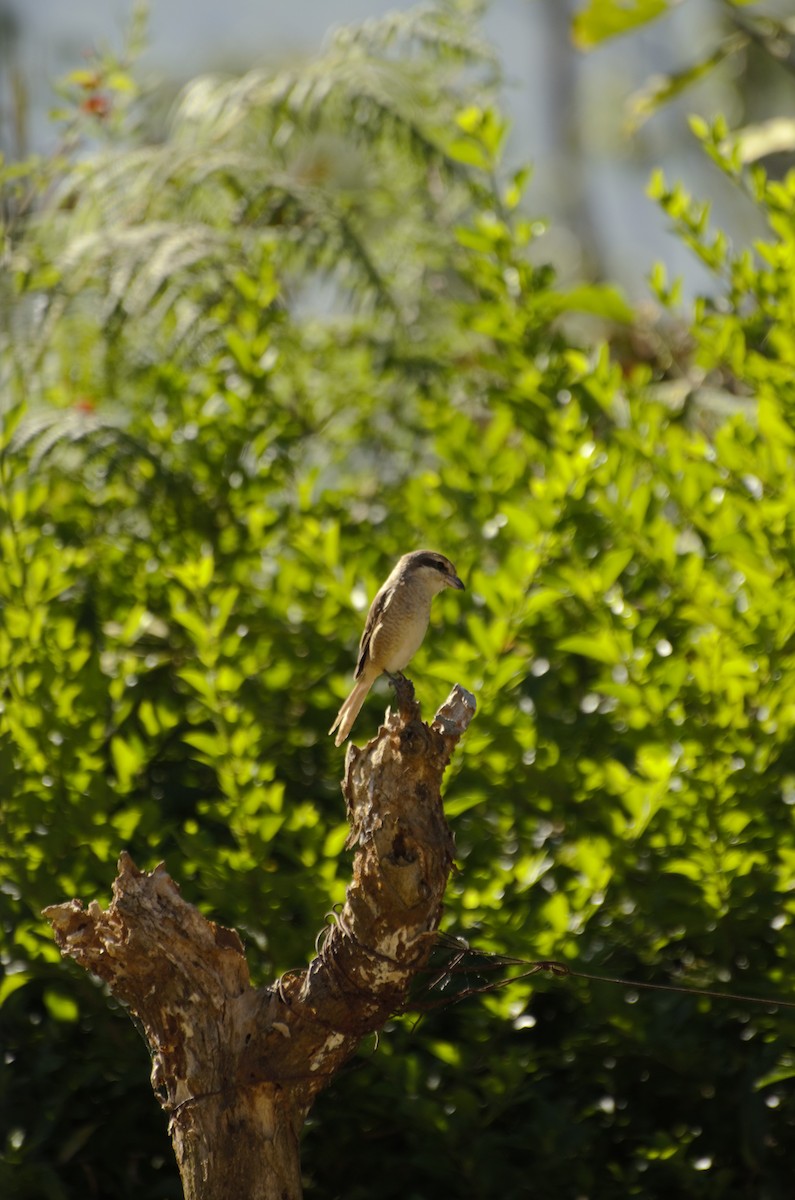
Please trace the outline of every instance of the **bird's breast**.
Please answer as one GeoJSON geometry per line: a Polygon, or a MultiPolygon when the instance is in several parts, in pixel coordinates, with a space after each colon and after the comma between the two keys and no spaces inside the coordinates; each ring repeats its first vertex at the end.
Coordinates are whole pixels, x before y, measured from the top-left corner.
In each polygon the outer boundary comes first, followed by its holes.
{"type": "Polygon", "coordinates": [[[418,606],[415,610],[388,614],[394,618],[390,621],[385,620],[379,632],[377,652],[377,658],[381,669],[392,673],[402,671],[407,665],[422,643],[429,624],[429,606],[418,606]]]}

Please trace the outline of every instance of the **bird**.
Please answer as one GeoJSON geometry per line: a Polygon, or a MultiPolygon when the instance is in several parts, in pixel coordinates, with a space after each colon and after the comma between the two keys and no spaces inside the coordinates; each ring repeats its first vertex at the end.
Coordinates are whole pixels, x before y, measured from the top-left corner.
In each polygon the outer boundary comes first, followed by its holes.
{"type": "Polygon", "coordinates": [[[433,596],[449,587],[464,591],[464,585],[450,560],[440,553],[430,550],[417,550],[402,556],[376,595],[370,607],[359,647],[359,656],[354,675],[355,685],[342,705],[330,730],[330,735],[336,732],[335,745],[340,746],[348,736],[372,684],[381,673],[398,678],[421,644],[429,624],[433,596]]]}

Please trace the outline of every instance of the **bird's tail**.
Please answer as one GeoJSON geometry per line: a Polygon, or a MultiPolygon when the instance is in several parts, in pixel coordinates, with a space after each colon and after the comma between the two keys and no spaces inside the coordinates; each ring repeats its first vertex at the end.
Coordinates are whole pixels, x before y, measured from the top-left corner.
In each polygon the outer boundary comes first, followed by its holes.
{"type": "Polygon", "coordinates": [[[340,746],[348,736],[374,680],[365,674],[359,679],[342,705],[328,734],[336,732],[335,745],[340,746]]]}

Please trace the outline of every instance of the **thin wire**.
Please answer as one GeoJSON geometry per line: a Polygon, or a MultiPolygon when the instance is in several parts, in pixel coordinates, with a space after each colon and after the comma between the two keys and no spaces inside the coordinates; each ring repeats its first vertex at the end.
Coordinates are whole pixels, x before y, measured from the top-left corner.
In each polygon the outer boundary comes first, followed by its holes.
{"type": "MultiPolygon", "coordinates": [[[[780,1007],[795,1009],[795,1001],[767,998],[739,993],[731,993],[701,988],[629,980],[618,977],[609,977],[575,971],[565,967],[565,972],[555,972],[583,979],[620,985],[626,987],[672,992],[681,994],[701,996],[723,1000],[731,1000],[770,1007],[780,1007]]],[[[565,964],[555,964],[560,967],[565,964]]]]}
{"type": "Polygon", "coordinates": [[[457,951],[450,964],[435,970],[435,976],[427,988],[429,992],[450,980],[454,974],[467,972],[480,973],[514,966],[527,968],[523,973],[475,987],[469,986],[456,995],[427,1006],[433,1008],[455,1003],[471,995],[488,993],[542,972],[561,977],[579,978],[592,982],[608,983],[626,988],[660,991],[720,1000],[728,1000],[773,1008],[795,1009],[795,1002],[779,999],[679,985],[655,983],[602,975],[575,970],[564,963],[554,960],[528,960],[473,950],[454,941],[457,951]],[[476,964],[466,965],[467,950],[472,957],[482,960],[476,964]]]}

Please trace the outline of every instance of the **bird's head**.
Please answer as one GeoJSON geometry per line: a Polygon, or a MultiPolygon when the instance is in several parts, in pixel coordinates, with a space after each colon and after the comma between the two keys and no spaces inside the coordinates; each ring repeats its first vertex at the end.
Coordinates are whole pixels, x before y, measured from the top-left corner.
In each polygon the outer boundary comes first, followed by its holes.
{"type": "Polygon", "coordinates": [[[414,576],[424,584],[433,595],[447,587],[464,590],[464,585],[450,560],[438,552],[427,550],[418,550],[404,556],[400,561],[401,572],[414,576]]]}

